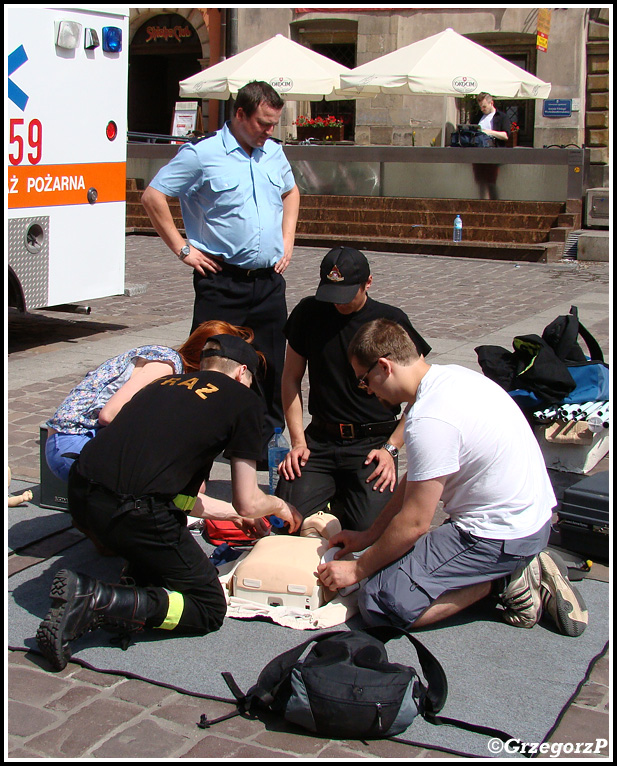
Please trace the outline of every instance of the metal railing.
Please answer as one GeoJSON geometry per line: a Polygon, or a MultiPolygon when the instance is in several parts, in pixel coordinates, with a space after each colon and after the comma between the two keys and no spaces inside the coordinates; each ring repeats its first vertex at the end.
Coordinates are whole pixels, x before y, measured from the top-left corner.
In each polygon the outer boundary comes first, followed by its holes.
{"type": "Polygon", "coordinates": [[[164,143],[168,144],[173,143],[185,143],[191,140],[194,136],[176,136],[161,134],[141,132],[127,131],[127,139],[128,143],[145,143],[149,144],[164,143]]]}

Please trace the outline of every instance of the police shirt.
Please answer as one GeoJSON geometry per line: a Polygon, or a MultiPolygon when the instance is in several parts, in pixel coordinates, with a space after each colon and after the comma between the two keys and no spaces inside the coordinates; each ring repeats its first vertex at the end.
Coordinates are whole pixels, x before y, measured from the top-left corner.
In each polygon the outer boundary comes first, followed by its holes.
{"type": "Polygon", "coordinates": [[[181,494],[195,496],[203,480],[207,478],[214,459],[222,451],[227,458],[234,457],[256,461],[261,458],[263,406],[259,397],[255,392],[221,372],[207,371],[165,376],[153,382],[137,393],[121,410],[111,423],[102,429],[83,449],[79,459],[79,472],[85,477],[104,486],[112,491],[137,497],[150,494],[174,495],[181,494]]]}
{"type": "Polygon", "coordinates": [[[281,196],[295,188],[295,182],[291,167],[278,143],[273,140],[267,140],[263,147],[254,148],[250,157],[239,144],[227,124],[222,129],[195,143],[185,143],[173,159],[159,171],[149,185],[169,196],[179,198],[188,241],[198,249],[221,258],[241,268],[261,268],[273,266],[284,254],[282,232],[283,205],[281,196]]]}
{"type": "Polygon", "coordinates": [[[415,329],[404,312],[396,307],[375,301],[368,296],[364,305],[360,310],[349,315],[342,315],[333,304],[322,302],[312,296],[301,300],[289,316],[285,329],[286,336],[292,349],[308,361],[309,385],[308,411],[312,416],[328,422],[361,424],[387,421],[396,417],[400,411],[400,406],[388,408],[376,397],[359,388],[356,376],[348,359],[347,350],[350,342],[359,328],[366,323],[379,318],[389,319],[401,325],[411,337],[421,354],[427,355],[431,348],[415,329]]]}

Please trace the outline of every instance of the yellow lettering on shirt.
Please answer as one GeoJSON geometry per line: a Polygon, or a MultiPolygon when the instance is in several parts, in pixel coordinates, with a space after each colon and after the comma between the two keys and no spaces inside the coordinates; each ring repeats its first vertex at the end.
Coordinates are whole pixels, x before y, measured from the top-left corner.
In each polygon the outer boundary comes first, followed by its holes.
{"type": "Polygon", "coordinates": [[[182,378],[169,376],[160,380],[160,384],[163,385],[175,385],[182,378]]]}
{"type": "Polygon", "coordinates": [[[205,386],[205,387],[195,390],[195,392],[201,399],[206,399],[208,395],[215,392],[219,390],[218,387],[210,383],[205,386]]]}
{"type": "Polygon", "coordinates": [[[185,386],[191,390],[193,389],[194,385],[198,382],[198,378],[190,378],[178,384],[180,386],[185,386]]]}

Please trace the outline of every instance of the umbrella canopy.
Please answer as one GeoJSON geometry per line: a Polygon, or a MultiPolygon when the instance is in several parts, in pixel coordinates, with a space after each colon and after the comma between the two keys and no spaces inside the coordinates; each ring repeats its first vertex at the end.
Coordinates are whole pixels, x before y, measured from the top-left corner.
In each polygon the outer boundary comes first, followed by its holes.
{"type": "Polygon", "coordinates": [[[258,80],[267,82],[286,100],[336,100],[357,98],[355,94],[339,94],[340,76],[351,72],[348,68],[281,35],[276,36],[208,68],[180,82],[180,98],[218,99],[225,100],[237,94],[238,90],[251,81],[258,80]]]}
{"type": "Polygon", "coordinates": [[[347,91],[356,95],[374,95],[379,93],[440,95],[460,97],[465,95],[486,92],[497,98],[526,98],[533,99],[548,98],[552,84],[546,83],[489,50],[450,29],[392,52],[356,68],[349,73],[341,76],[341,85],[347,91]]]}

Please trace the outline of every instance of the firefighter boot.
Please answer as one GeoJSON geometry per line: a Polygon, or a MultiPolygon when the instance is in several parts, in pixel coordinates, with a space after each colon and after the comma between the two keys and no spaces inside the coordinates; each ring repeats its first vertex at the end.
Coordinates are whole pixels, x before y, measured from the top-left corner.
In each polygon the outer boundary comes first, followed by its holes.
{"type": "Polygon", "coordinates": [[[71,656],[69,643],[87,632],[101,627],[122,629],[132,633],[142,630],[146,619],[147,600],[145,591],[139,588],[106,584],[86,575],[66,570],[59,570],[50,588],[51,608],[37,630],[36,639],[40,650],[55,670],[63,670],[71,656]]]}

